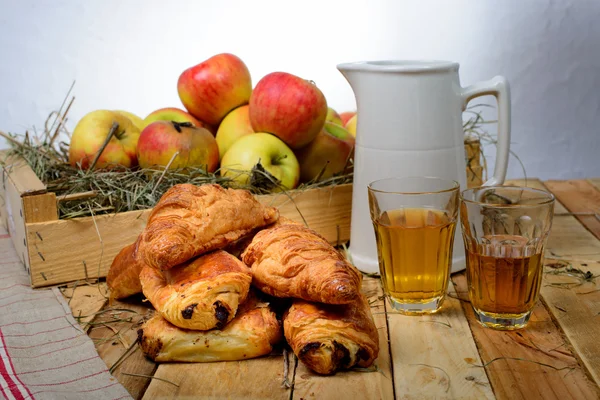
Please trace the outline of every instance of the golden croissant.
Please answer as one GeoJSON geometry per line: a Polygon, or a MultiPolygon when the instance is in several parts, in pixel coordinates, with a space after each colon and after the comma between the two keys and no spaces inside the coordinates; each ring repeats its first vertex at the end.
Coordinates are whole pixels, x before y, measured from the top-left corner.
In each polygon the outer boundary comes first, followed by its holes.
{"type": "Polygon", "coordinates": [[[327,375],[335,373],[338,369],[347,369],[354,366],[367,367],[371,365],[377,357],[379,352],[379,343],[378,332],[373,321],[368,303],[364,295],[360,294],[353,303],[342,305],[331,305],[295,300],[290,308],[284,316],[284,332],[286,340],[302,363],[315,372],[327,375]]]}
{"type": "Polygon", "coordinates": [[[140,242],[140,251],[146,264],[157,269],[169,269],[192,258],[216,249],[220,249],[237,240],[255,229],[275,222],[279,216],[277,209],[261,205],[250,192],[243,190],[225,189],[215,184],[196,186],[189,184],[180,184],[172,187],[164,194],[152,211],[140,242]]]}
{"type": "Polygon", "coordinates": [[[142,289],[139,277],[140,272],[144,264],[139,255],[138,247],[139,243],[139,236],[136,242],[127,246],[120,251],[115,258],[112,263],[107,276],[107,284],[110,289],[110,301],[127,297],[142,292],[142,289]]]}
{"type": "Polygon", "coordinates": [[[200,331],[181,329],[171,324],[159,315],[156,315],[145,323],[138,332],[139,343],[144,354],[153,360],[159,362],[177,361],[186,362],[204,362],[238,360],[248,359],[268,354],[272,351],[274,345],[282,339],[281,326],[274,312],[264,303],[260,303],[253,298],[242,305],[237,316],[221,330],[200,331]]]}
{"type": "Polygon", "coordinates": [[[188,262],[166,271],[161,271],[145,265],[140,274],[140,280],[144,294],[154,307],[163,317],[176,326],[187,329],[206,330],[217,328],[221,328],[235,316],[239,304],[245,301],[249,291],[252,278],[250,269],[238,259],[225,251],[217,250],[194,259],[188,262]]]}
{"type": "Polygon", "coordinates": [[[298,224],[276,224],[257,233],[242,255],[242,260],[252,268],[253,284],[262,291],[275,297],[291,297],[331,304],[343,304],[352,302],[360,290],[361,278],[360,272],[323,238],[315,232],[298,224]]]}

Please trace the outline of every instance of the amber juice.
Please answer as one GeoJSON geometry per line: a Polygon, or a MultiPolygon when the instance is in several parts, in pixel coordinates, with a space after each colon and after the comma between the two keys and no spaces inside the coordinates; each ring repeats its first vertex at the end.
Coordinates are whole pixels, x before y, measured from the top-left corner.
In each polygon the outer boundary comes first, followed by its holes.
{"type": "Polygon", "coordinates": [[[541,287],[543,258],[541,254],[528,251],[525,245],[527,239],[519,236],[507,235],[485,236],[486,245],[479,245],[477,249],[467,249],[467,272],[469,283],[469,292],[472,305],[478,312],[482,312],[492,318],[517,318],[531,311],[534,307],[541,287]]]}
{"type": "Polygon", "coordinates": [[[373,222],[375,228],[381,277],[384,290],[391,299],[403,304],[407,303],[422,304],[443,300],[447,289],[452,257],[452,245],[455,227],[455,222],[442,210],[423,208],[403,208],[384,212],[378,219],[373,222]]]}

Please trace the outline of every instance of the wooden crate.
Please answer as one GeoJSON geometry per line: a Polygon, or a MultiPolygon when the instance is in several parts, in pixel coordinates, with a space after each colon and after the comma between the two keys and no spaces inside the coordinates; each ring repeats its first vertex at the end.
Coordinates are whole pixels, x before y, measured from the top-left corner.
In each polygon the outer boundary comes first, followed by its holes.
{"type": "MultiPolygon", "coordinates": [[[[49,286],[88,278],[105,277],[114,257],[124,246],[134,241],[145,226],[150,210],[127,212],[63,220],[58,219],[57,199],[54,193],[48,191],[24,160],[14,158],[6,160],[0,183],[0,194],[3,202],[0,206],[0,217],[9,231],[17,251],[30,275],[32,287],[49,286]]],[[[262,203],[278,207],[282,215],[300,222],[305,222],[332,243],[343,243],[349,240],[352,191],[351,183],[315,189],[291,191],[287,194],[258,195],[262,203]]],[[[481,166],[474,150],[480,151],[478,144],[465,142],[465,149],[469,158],[476,161],[471,168],[467,167],[468,186],[475,186],[481,183],[481,166]]]]}

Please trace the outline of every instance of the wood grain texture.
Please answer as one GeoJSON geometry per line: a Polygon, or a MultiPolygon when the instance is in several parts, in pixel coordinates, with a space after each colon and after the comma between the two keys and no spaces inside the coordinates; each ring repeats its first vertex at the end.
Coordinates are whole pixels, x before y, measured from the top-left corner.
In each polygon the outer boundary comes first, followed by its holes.
{"type": "Polygon", "coordinates": [[[427,398],[446,399],[464,398],[483,399],[493,399],[494,395],[484,369],[474,368],[464,360],[473,359],[475,363],[480,363],[479,354],[459,300],[456,297],[454,288],[451,283],[448,290],[452,297],[445,299],[440,311],[430,316],[408,316],[392,313],[391,306],[387,303],[389,331],[393,367],[396,399],[423,399],[427,398]]]}
{"type": "Polygon", "coordinates": [[[164,379],[177,385],[155,379],[149,385],[142,399],[185,399],[198,398],[221,399],[279,399],[286,400],[290,398],[290,390],[282,387],[284,367],[282,356],[274,356],[241,361],[206,363],[184,363],[160,364],[154,375],[158,378],[164,379]]]}
{"type": "MultiPolygon", "coordinates": [[[[452,278],[460,298],[464,301],[463,306],[479,351],[483,364],[466,357],[462,359],[470,364],[482,365],[489,363],[485,368],[497,399],[597,399],[600,394],[598,386],[587,376],[585,368],[578,364],[578,360],[563,338],[560,330],[553,321],[548,311],[541,302],[537,303],[527,328],[516,331],[499,331],[483,327],[476,321],[474,313],[467,299],[467,281],[464,273],[458,273],[452,278]],[[506,358],[518,358],[518,360],[506,358]]],[[[473,369],[483,369],[478,366],[473,369]]]]}
{"type": "Polygon", "coordinates": [[[600,178],[590,178],[586,180],[591,183],[593,185],[599,190],[600,190],[600,178]]]}
{"type": "Polygon", "coordinates": [[[22,197],[25,219],[25,223],[30,223],[52,221],[58,220],[58,213],[56,197],[55,193],[45,193],[42,194],[26,196],[22,197]]]}
{"type": "Polygon", "coordinates": [[[95,314],[99,311],[106,305],[108,300],[107,295],[107,286],[104,282],[89,284],[82,282],[77,282],[77,285],[73,285],[69,287],[61,289],[62,295],[66,298],[73,315],[82,327],[86,327],[88,322],[92,321],[95,317],[95,314]]]}
{"type": "Polygon", "coordinates": [[[600,240],[600,191],[596,187],[586,180],[570,180],[568,181],[548,181],[544,184],[568,210],[591,232],[600,240]],[[592,213],[596,215],[580,215],[592,213]]]}
{"type": "MultiPolygon", "coordinates": [[[[547,260],[546,273],[545,278],[546,282],[541,291],[542,298],[547,308],[563,331],[581,362],[587,369],[590,375],[599,386],[600,384],[600,344],[597,339],[600,331],[600,289],[596,282],[597,278],[584,283],[578,278],[564,274],[554,275],[556,264],[554,260],[547,260]],[[557,286],[551,284],[568,284],[565,286],[557,286]]],[[[600,262],[592,263],[570,262],[565,264],[585,272],[589,271],[595,276],[600,277],[600,262]]]]}
{"type": "Polygon", "coordinates": [[[6,225],[17,254],[23,263],[26,269],[30,274],[30,262],[25,221],[23,203],[20,190],[11,179],[8,178],[7,171],[3,169],[2,174],[2,185],[4,206],[2,208],[2,218],[6,225]]]}
{"type": "Polygon", "coordinates": [[[379,355],[374,364],[376,369],[371,372],[345,371],[338,372],[334,377],[315,374],[299,362],[296,371],[293,393],[293,398],[300,399],[386,399],[393,399],[394,395],[386,319],[384,303],[379,279],[366,278],[363,282],[363,291],[370,302],[375,324],[378,329],[380,349],[379,355]]]}
{"type": "Polygon", "coordinates": [[[133,211],[123,213],[81,218],[74,220],[62,220],[47,222],[27,224],[27,235],[31,268],[32,285],[35,287],[51,285],[72,281],[106,276],[113,259],[124,246],[134,242],[144,227],[149,213],[148,211],[133,211]]]}
{"type": "Polygon", "coordinates": [[[103,310],[107,311],[98,315],[93,321],[89,336],[94,342],[99,355],[110,369],[126,352],[128,354],[112,373],[134,398],[141,398],[149,383],[149,378],[129,375],[127,374],[147,375],[152,376],[157,367],[155,363],[144,356],[136,342],[137,338],[137,330],[144,319],[149,317],[153,312],[149,303],[143,303],[140,296],[134,296],[123,301],[115,301],[103,310]]]}
{"type": "Polygon", "coordinates": [[[46,187],[35,174],[31,168],[23,158],[19,156],[10,156],[6,153],[0,154],[0,159],[3,165],[3,170],[6,174],[8,180],[12,181],[16,189],[20,196],[46,193],[46,187]]]}

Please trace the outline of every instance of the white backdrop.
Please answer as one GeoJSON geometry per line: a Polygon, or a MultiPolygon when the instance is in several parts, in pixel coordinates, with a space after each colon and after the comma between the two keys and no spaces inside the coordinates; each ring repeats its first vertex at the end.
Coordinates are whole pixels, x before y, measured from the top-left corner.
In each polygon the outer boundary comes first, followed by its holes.
{"type": "MultiPolygon", "coordinates": [[[[335,66],[341,62],[371,59],[403,59],[432,58],[459,61],[462,86],[500,74],[508,78],[512,86],[513,114],[513,149],[525,163],[528,175],[544,179],[600,176],[600,2],[571,0],[550,1],[397,1],[391,0],[215,1],[102,0],[66,1],[0,0],[0,130],[18,133],[41,126],[50,112],[57,109],[74,79],[76,98],[67,127],[72,129],[79,118],[94,109],[125,109],[143,117],[155,109],[168,106],[182,107],[176,92],[177,78],[184,69],[220,52],[231,52],[242,58],[250,69],[254,83],[271,71],[282,70],[316,81],[330,103],[338,112],[355,108],[353,93],[335,66]]],[[[523,176],[518,164],[512,158],[509,177],[523,176]]]]}

